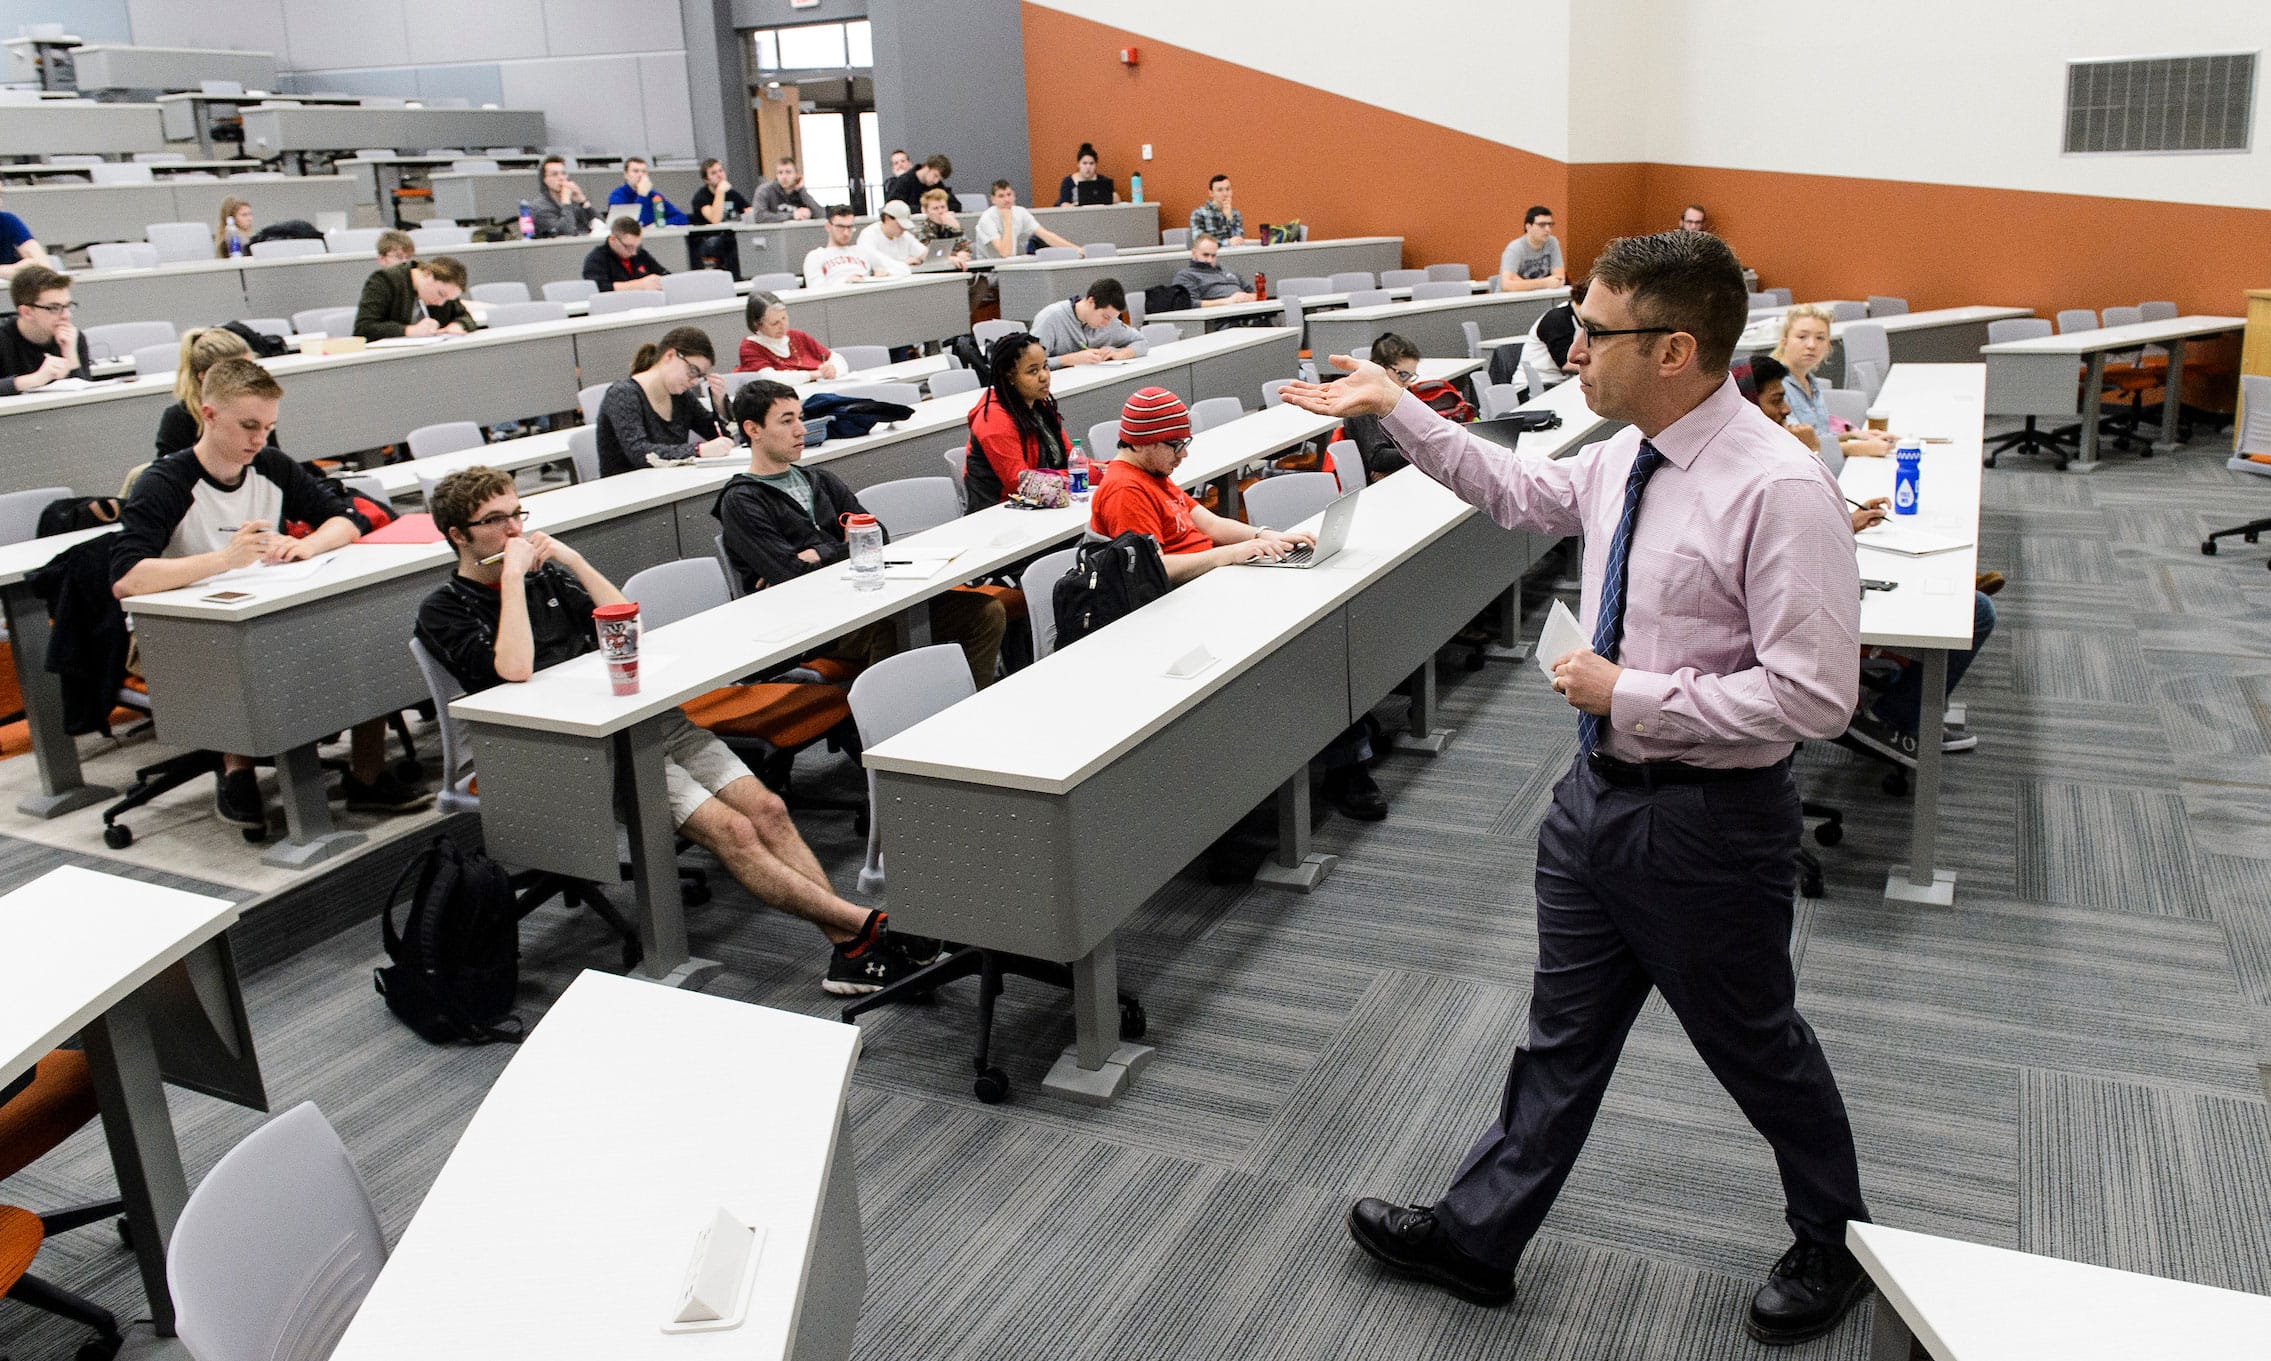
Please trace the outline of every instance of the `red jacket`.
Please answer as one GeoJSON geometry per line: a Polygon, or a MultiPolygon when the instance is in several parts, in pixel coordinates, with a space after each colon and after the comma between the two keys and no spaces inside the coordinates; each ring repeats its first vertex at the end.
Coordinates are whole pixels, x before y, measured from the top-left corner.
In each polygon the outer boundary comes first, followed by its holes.
{"type": "Polygon", "coordinates": [[[832,357],[832,352],[807,333],[793,328],[788,331],[789,353],[784,357],[776,356],[753,337],[745,337],[739,348],[737,372],[753,372],[765,369],[817,371],[832,357]]]}
{"type": "Polygon", "coordinates": [[[1056,435],[1057,447],[1055,458],[1045,458],[1039,441],[1021,432],[1012,416],[989,390],[974,405],[968,418],[969,443],[964,478],[966,511],[974,512],[1002,502],[1018,485],[1022,472],[1043,467],[1062,469],[1070,445],[1055,401],[1043,401],[1035,412],[1056,435]]]}

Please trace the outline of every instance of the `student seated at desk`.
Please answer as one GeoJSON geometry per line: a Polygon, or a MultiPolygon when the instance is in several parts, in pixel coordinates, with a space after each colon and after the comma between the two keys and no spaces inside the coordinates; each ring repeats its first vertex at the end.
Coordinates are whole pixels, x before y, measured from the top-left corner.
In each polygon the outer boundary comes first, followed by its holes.
{"type": "Polygon", "coordinates": [[[374,244],[378,263],[382,268],[411,261],[416,255],[416,240],[409,232],[390,229],[381,233],[374,244]]]}
{"type": "Polygon", "coordinates": [[[600,214],[591,204],[584,190],[570,175],[564,157],[553,155],[545,158],[540,167],[540,191],[531,206],[535,235],[538,239],[586,235],[600,214]]]}
{"type": "Polygon", "coordinates": [[[26,264],[11,277],[9,287],[15,315],[0,322],[0,396],[30,393],[62,378],[90,379],[90,361],[87,339],[74,324],[70,277],[40,265],[26,264]]]}
{"type": "Polygon", "coordinates": [[[608,199],[608,209],[636,207],[635,218],[643,226],[666,225],[686,225],[689,220],[687,214],[670,203],[654,185],[649,174],[647,161],[641,157],[630,157],[624,162],[622,183],[614,187],[608,199]]]}
{"type": "Polygon", "coordinates": [[[30,264],[51,269],[52,262],[23,219],[12,212],[0,211],[0,279],[11,279],[20,268],[30,264]]]}
{"type": "Polygon", "coordinates": [[[1860,431],[1836,431],[1814,375],[1832,348],[1832,315],[1828,309],[1811,303],[1790,307],[1784,314],[1780,339],[1771,355],[1788,373],[1781,386],[1788,414],[1786,424],[1803,444],[1821,454],[1833,473],[1838,471],[1845,457],[1888,457],[1893,443],[1886,435],[1860,431]]]}
{"type": "MultiPolygon", "coordinates": [[[[1188,454],[1192,433],[1186,404],[1165,388],[1147,387],[1132,395],[1123,406],[1116,458],[1106,466],[1092,497],[1091,532],[1109,539],[1130,532],[1148,535],[1159,544],[1169,584],[1175,587],[1219,567],[1263,559],[1281,559],[1301,544],[1314,544],[1316,537],[1304,531],[1287,532],[1247,524],[1209,512],[1175,482],[1172,475],[1188,454]]],[[[1368,822],[1385,818],[1389,805],[1369,773],[1371,722],[1365,718],[1344,731],[1320,756],[1326,768],[1325,794],[1345,815],[1368,822]]]]}
{"type": "MultiPolygon", "coordinates": [[[[786,386],[762,379],[746,384],[735,396],[732,414],[750,443],[751,465],[722,488],[711,512],[721,523],[727,554],[746,589],[754,591],[848,561],[845,517],[867,513],[847,484],[824,467],[801,467],[806,435],[799,398],[786,386]]],[[[932,598],[928,606],[933,640],[962,646],[976,685],[982,688],[993,682],[1008,618],[1001,602],[985,592],[954,590],[932,598]]],[[[894,623],[886,618],[834,642],[827,652],[867,665],[899,650],[894,623]]]]}
{"type": "Polygon", "coordinates": [[[1076,170],[1061,181],[1057,206],[1085,206],[1114,204],[1120,201],[1113,178],[1098,174],[1098,155],[1092,144],[1083,141],[1076,154],[1076,170]]]}
{"type": "Polygon", "coordinates": [[[1208,200],[1193,210],[1188,223],[1190,238],[1194,242],[1203,235],[1229,245],[1250,244],[1250,239],[1244,235],[1242,213],[1232,206],[1233,191],[1230,176],[1219,173],[1211,177],[1208,187],[1208,200]]]}
{"type": "Polygon", "coordinates": [[[987,357],[993,383],[972,408],[967,419],[968,437],[963,481],[966,513],[973,513],[1004,501],[1018,486],[1024,472],[1038,469],[1065,470],[1071,445],[1056,402],[1050,395],[1051,379],[1047,351],[1039,339],[1030,333],[1016,332],[997,338],[987,357]]]}
{"type": "Polygon", "coordinates": [[[801,383],[840,378],[848,372],[847,366],[831,351],[808,333],[789,327],[787,305],[774,293],[753,290],[745,305],[745,318],[750,330],[739,346],[736,372],[758,372],[783,383],[801,383]]]}
{"type": "Polygon", "coordinates": [[[778,159],[773,177],[758,188],[753,218],[757,222],[774,222],[815,219],[823,215],[822,206],[804,186],[804,178],[794,158],[785,156],[778,159]]]}
{"type": "Polygon", "coordinates": [[[1493,375],[1493,380],[1526,383],[1527,372],[1533,369],[1549,387],[1564,381],[1577,371],[1568,357],[1575,335],[1575,307],[1584,301],[1589,281],[1581,278],[1571,289],[1571,297],[1541,315],[1528,331],[1519,352],[1519,367],[1504,380],[1493,375]]]}
{"type": "Polygon", "coordinates": [[[928,246],[913,230],[913,216],[907,205],[892,199],[884,204],[876,220],[860,231],[854,243],[872,257],[897,263],[910,271],[924,262],[928,253],[928,246]]]}
{"type": "MultiPolygon", "coordinates": [[[[341,486],[309,472],[270,444],[283,389],[263,367],[249,358],[228,358],[211,365],[199,391],[201,433],[194,444],[155,460],[136,478],[123,503],[111,554],[113,594],[120,599],[188,587],[225,570],[314,558],[355,541],[368,527],[341,486]]],[[[433,795],[399,778],[386,764],[384,720],[371,720],[353,729],[351,770],[342,784],[350,811],[402,812],[424,807],[433,795]]],[[[266,828],[266,812],[250,756],[224,753],[214,808],[219,820],[253,831],[266,828]]],[[[288,669],[291,659],[279,657],[275,664],[288,669]]]]}
{"type": "Polygon", "coordinates": [[[946,193],[950,211],[960,212],[962,205],[947,181],[951,178],[952,166],[950,159],[943,155],[932,155],[920,164],[904,172],[897,173],[884,185],[883,196],[885,200],[895,199],[908,203],[920,201],[931,189],[940,189],[946,193]]]}
{"type": "Polygon", "coordinates": [[[1106,278],[1092,282],[1085,294],[1050,304],[1036,314],[1031,331],[1047,350],[1050,368],[1058,368],[1134,358],[1149,352],[1139,332],[1122,318],[1121,311],[1126,305],[1125,289],[1116,279],[1106,278]]]}
{"type": "MultiPolygon", "coordinates": [[[[1359,413],[1345,418],[1338,437],[1352,440],[1357,444],[1368,478],[1375,481],[1408,466],[1406,456],[1385,429],[1382,417],[1359,413]]],[[[1382,367],[1399,386],[1409,388],[1416,379],[1421,356],[1413,342],[1393,332],[1384,332],[1373,341],[1368,351],[1368,359],[1382,367]]]]}
{"type": "Polygon", "coordinates": [[[1521,292],[1561,286],[1567,280],[1561,245],[1552,233],[1554,218],[1549,208],[1537,204],[1526,211],[1524,234],[1510,241],[1502,254],[1499,281],[1501,292],[1521,292]]]}
{"type": "MultiPolygon", "coordinates": [[[[1865,684],[1861,706],[1842,740],[1905,767],[1915,768],[1924,670],[1920,662],[1903,656],[1891,682],[1871,699],[1865,684]]],[[[1751,377],[1755,400],[1764,414],[1788,427],[1793,415],[1785,397],[1789,387],[1786,367],[1770,356],[1752,360],[1751,377]]],[[[1997,612],[1987,593],[1975,589],[1973,645],[1967,652],[1950,651],[1947,660],[1947,689],[1950,694],[1977,657],[1996,626],[1997,612]]],[[[1880,496],[1849,510],[1855,535],[1887,519],[1889,501],[1880,496]]],[[[1942,751],[1951,753],[1976,749],[1979,739],[1967,731],[1942,730],[1942,751]]],[[[1875,650],[1864,648],[1864,657],[1875,650]]]]}
{"type": "Polygon", "coordinates": [[[740,272],[737,240],[729,226],[748,212],[750,205],[745,196],[729,183],[723,163],[715,157],[701,161],[702,186],[695,193],[691,206],[691,223],[696,226],[723,224],[723,229],[696,231],[688,235],[689,254],[695,268],[716,268],[738,276],[740,272]]]}
{"type": "Polygon", "coordinates": [[[234,197],[227,197],[221,202],[215,236],[215,258],[222,259],[245,255],[249,250],[254,232],[254,216],[249,201],[234,197]]]}
{"type": "Polygon", "coordinates": [[[1014,259],[1027,253],[1037,241],[1046,245],[1077,250],[1085,258],[1085,251],[1074,243],[1041,225],[1030,210],[1017,204],[1015,188],[1005,179],[993,181],[989,193],[990,205],[979,217],[974,229],[980,258],[1014,259]]]}
{"type": "MultiPolygon", "coordinates": [[[[201,394],[203,379],[215,364],[233,358],[254,358],[249,344],[234,331],[222,326],[188,330],[181,338],[174,390],[177,401],[162,412],[154,443],[158,458],[194,445],[202,433],[201,394]]],[[[271,430],[269,444],[280,449],[280,444],[271,430]]]]}
{"type": "Polygon", "coordinates": [[[643,344],[634,357],[632,375],[608,386],[598,411],[596,443],[602,477],[650,467],[654,461],[673,462],[695,457],[721,457],[733,452],[735,443],[715,414],[726,410],[724,382],[714,374],[714,350],[706,331],[691,326],[672,329],[657,343],[643,344]]]}
{"type": "Polygon", "coordinates": [[[644,230],[635,218],[625,215],[612,220],[607,239],[587,252],[581,267],[581,276],[601,291],[661,291],[663,276],[670,272],[640,245],[644,230]]]}
{"type": "Polygon", "coordinates": [[[354,334],[367,340],[469,333],[478,326],[460,299],[469,279],[464,266],[452,256],[438,256],[424,262],[412,261],[375,270],[366,280],[355,315],[354,334]]]}
{"type": "Polygon", "coordinates": [[[950,249],[950,257],[958,269],[966,269],[972,256],[971,247],[952,207],[948,193],[942,189],[932,189],[923,194],[920,205],[923,216],[918,234],[925,246],[941,239],[956,242],[950,249]]]}
{"type": "Polygon", "coordinates": [[[1183,289],[1198,307],[1211,307],[1257,300],[1246,281],[1219,264],[1220,243],[1212,234],[1194,234],[1190,241],[1188,262],[1172,279],[1172,284],[1183,289]]]}
{"type": "Polygon", "coordinates": [[[805,287],[816,290],[846,287],[876,279],[903,276],[910,272],[906,265],[869,251],[855,241],[854,214],[849,205],[831,205],[826,214],[827,243],[809,250],[803,262],[802,271],[805,287]]]}
{"type": "MultiPolygon", "coordinates": [[[[415,623],[415,637],[470,694],[527,680],[537,672],[596,649],[593,610],[625,601],[619,589],[566,544],[541,533],[522,533],[523,510],[509,474],[477,466],[452,474],[437,484],[429,501],[435,525],[457,552],[457,571],[423,601],[415,623]]],[[[665,738],[665,780],[674,825],[720,860],[739,883],[770,906],[814,923],[833,947],[822,985],[832,995],[871,993],[936,957],[936,944],[893,938],[883,912],[861,908],[838,896],[777,795],[765,787],[720,740],[676,715],[665,738]]],[[[594,833],[612,838],[612,827],[594,833]]]]}

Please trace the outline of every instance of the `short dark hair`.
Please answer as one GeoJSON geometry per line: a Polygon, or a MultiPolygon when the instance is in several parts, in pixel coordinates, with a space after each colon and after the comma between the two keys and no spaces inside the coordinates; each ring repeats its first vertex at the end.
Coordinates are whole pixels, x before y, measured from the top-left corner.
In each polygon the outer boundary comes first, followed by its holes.
{"type": "Polygon", "coordinates": [[[1126,307],[1126,293],[1123,285],[1115,279],[1106,277],[1095,281],[1088,288],[1086,295],[1090,301],[1118,312],[1126,307]]]}
{"type": "Polygon", "coordinates": [[[707,172],[710,168],[721,164],[719,158],[703,158],[699,163],[698,173],[706,178],[707,172]]]}
{"type": "Polygon", "coordinates": [[[826,207],[823,218],[831,220],[840,217],[847,217],[854,216],[854,210],[849,204],[837,204],[826,207]]]}
{"type": "Polygon", "coordinates": [[[891,156],[899,156],[908,155],[904,148],[895,148],[888,154],[891,156]]]}
{"type": "Polygon", "coordinates": [[[540,163],[539,171],[541,180],[543,171],[553,164],[559,164],[566,170],[566,161],[564,156],[557,154],[552,154],[546,156],[540,163]]]}
{"type": "Polygon", "coordinates": [[[1546,217],[1554,216],[1552,210],[1544,205],[1534,205],[1525,212],[1523,222],[1525,227],[1541,216],[1546,217]]]}
{"type": "Polygon", "coordinates": [[[785,166],[793,167],[798,164],[794,156],[782,156],[776,159],[776,169],[785,166]]]}
{"type": "Polygon", "coordinates": [[[1752,400],[1756,401],[1759,395],[1767,385],[1781,383],[1788,377],[1788,369],[1783,363],[1769,355],[1760,354],[1752,357],[1749,366],[1750,388],[1752,400]]]}
{"type": "Polygon", "coordinates": [[[1698,371],[1724,371],[1747,323],[1748,298],[1739,263],[1727,244],[1714,234],[1676,231],[1611,240],[1593,263],[1592,281],[1626,296],[1635,316],[1643,325],[1671,327],[1696,339],[1698,371]]]}
{"type": "Polygon", "coordinates": [[[1405,359],[1418,360],[1422,357],[1416,345],[1409,340],[1394,332],[1383,332],[1375,338],[1370,347],[1369,358],[1375,363],[1385,368],[1405,359]]]}
{"type": "Polygon", "coordinates": [[[937,172],[943,178],[950,178],[952,173],[952,162],[945,154],[934,154],[923,160],[922,165],[937,172]]]}
{"type": "Polygon", "coordinates": [[[474,466],[449,474],[438,481],[427,498],[427,507],[436,528],[449,542],[452,531],[468,531],[475,511],[487,501],[514,489],[515,483],[510,475],[489,466],[474,466]]]}
{"type": "Polygon", "coordinates": [[[639,155],[629,155],[623,162],[623,168],[626,169],[635,164],[643,165],[648,163],[647,158],[639,155]]]}
{"type": "Polygon", "coordinates": [[[10,294],[12,305],[20,307],[34,304],[42,293],[56,289],[68,288],[72,282],[71,277],[41,265],[25,264],[18,269],[10,282],[10,294]]]}
{"type": "Polygon", "coordinates": [[[1014,190],[1012,183],[1005,179],[996,179],[989,187],[988,193],[989,197],[993,194],[1005,190],[1014,190]]]}
{"type": "Polygon", "coordinates": [[[443,255],[418,263],[413,266],[423,270],[438,283],[463,289],[469,286],[469,275],[462,263],[454,257],[443,255]]]}
{"type": "Polygon", "coordinates": [[[1686,212],[1692,211],[1703,217],[1708,218],[1707,210],[1701,205],[1697,203],[1688,203],[1683,209],[1683,217],[1686,212]]]}
{"type": "Polygon", "coordinates": [[[737,426],[753,422],[762,426],[768,418],[774,405],[783,399],[802,404],[794,389],[785,384],[769,379],[757,379],[744,384],[734,396],[731,406],[732,417],[737,426]]]}
{"type": "Polygon", "coordinates": [[[635,215],[624,214],[612,220],[609,225],[610,235],[622,237],[635,237],[643,234],[643,228],[635,215]]]}
{"type": "Polygon", "coordinates": [[[1226,173],[1217,173],[1210,178],[1208,182],[1208,186],[1209,192],[1218,185],[1229,180],[1230,176],[1226,173]]]}

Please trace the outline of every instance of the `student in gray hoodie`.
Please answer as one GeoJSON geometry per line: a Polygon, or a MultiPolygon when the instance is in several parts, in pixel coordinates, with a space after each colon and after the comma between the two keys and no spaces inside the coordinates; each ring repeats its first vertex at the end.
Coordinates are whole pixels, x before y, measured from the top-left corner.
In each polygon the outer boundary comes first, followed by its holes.
{"type": "Polygon", "coordinates": [[[1142,356],[1148,349],[1139,332],[1122,320],[1121,312],[1127,303],[1124,288],[1116,279],[1104,278],[1093,282],[1085,294],[1044,306],[1034,319],[1031,331],[1046,348],[1051,369],[1142,356]]]}

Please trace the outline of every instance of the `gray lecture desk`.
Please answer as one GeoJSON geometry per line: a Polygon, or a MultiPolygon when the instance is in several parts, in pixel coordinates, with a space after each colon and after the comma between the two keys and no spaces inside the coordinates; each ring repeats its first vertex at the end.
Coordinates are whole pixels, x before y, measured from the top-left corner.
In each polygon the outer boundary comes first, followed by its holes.
{"type": "MultiPolygon", "coordinates": [[[[433,216],[463,223],[517,219],[520,200],[534,201],[541,192],[540,157],[530,157],[528,169],[509,167],[494,171],[457,172],[446,168],[452,157],[424,177],[433,192],[433,216]]],[[[605,200],[622,182],[620,162],[594,163],[591,158],[577,158],[581,167],[571,175],[585,192],[592,206],[606,216],[612,216],[605,200]]],[[[671,203],[691,216],[691,198],[703,183],[698,168],[650,168],[650,179],[671,203]]],[[[381,204],[382,219],[388,214],[381,204]]]]}
{"type": "MultiPolygon", "coordinates": [[[[892,578],[878,591],[856,591],[842,567],[814,572],[647,633],[643,646],[641,693],[613,696],[594,653],[546,670],[524,684],[502,686],[453,702],[449,712],[470,725],[482,787],[484,837],[502,858],[584,877],[615,874],[614,839],[588,834],[616,818],[616,770],[627,769],[636,793],[628,810],[644,977],[694,987],[721,966],[690,955],[675,865],[672,819],[664,796],[660,732],[678,704],[723,683],[793,663],[836,638],[875,621],[897,620],[908,643],[928,642],[927,600],[947,590],[1059,546],[1085,531],[1088,508],[1079,504],[1043,512],[996,506],[894,542],[893,555],[919,561],[935,552],[942,563],[929,577],[892,578]]],[[[1196,486],[1327,432],[1335,422],[1281,406],[1225,424],[1198,435],[1177,480],[1196,486]]]]}
{"type": "Polygon", "coordinates": [[[187,1197],[186,1179],[164,1088],[169,1083],[263,1111],[267,1098],[226,931],[240,916],[235,903],[76,867],[57,868],[0,898],[0,1085],[18,1076],[75,1033],[83,1043],[146,1297],[157,1334],[172,1336],[174,1313],[166,1278],[166,1248],[187,1197]]]}
{"type": "Polygon", "coordinates": [[[2060,466],[2076,472],[2095,472],[2099,458],[2103,376],[2109,354],[2136,350],[2147,344],[2164,346],[2168,352],[2160,427],[2150,447],[2153,452],[2173,452],[2182,409],[2182,369],[2188,341],[2245,331],[2245,317],[2189,315],[2166,320],[2100,328],[1982,346],[1977,352],[1987,360],[1987,411],[1996,415],[2079,416],[2082,429],[2079,449],[2070,463],[2060,454],[2060,466]],[[2085,365],[2079,385],[2076,380],[2076,363],[2085,365]]]}
{"type": "Polygon", "coordinates": [[[276,82],[276,63],[272,52],[142,46],[119,44],[83,44],[72,51],[77,86],[81,91],[110,90],[186,91],[199,89],[203,81],[236,81],[246,89],[272,89],[276,82]]]}
{"type": "Polygon", "coordinates": [[[1552,288],[1520,293],[1479,293],[1470,297],[1398,302],[1314,313],[1307,318],[1309,349],[1318,357],[1340,354],[1363,357],[1379,334],[1393,332],[1413,342],[1423,355],[1464,354],[1468,350],[1462,322],[1476,321],[1483,336],[1524,332],[1540,316],[1569,297],[1567,288],[1552,288]]]}
{"type": "MultiPolygon", "coordinates": [[[[1000,290],[1001,316],[1028,322],[1045,305],[1080,293],[1099,278],[1114,278],[1132,291],[1171,282],[1175,274],[1189,263],[1187,250],[1151,246],[1135,252],[1095,259],[986,261],[1000,290]]],[[[1226,248],[1221,251],[1220,264],[1249,280],[1257,269],[1273,277],[1328,276],[1335,272],[1365,270],[1375,274],[1402,266],[1402,237],[1362,237],[1319,241],[1226,248]]]]}
{"type": "MultiPolygon", "coordinates": [[[[1145,323],[1158,322],[1179,325],[1198,325],[1208,331],[1236,321],[1282,314],[1287,300],[1279,296],[1247,302],[1223,303],[1213,307],[1200,306],[1148,314],[1144,317],[1145,323]]],[[[1304,313],[1348,307],[1351,295],[1348,291],[1301,295],[1297,300],[1304,313]]],[[[1393,301],[1409,301],[1412,289],[1408,285],[1384,290],[1393,301]]],[[[1483,294],[1489,290],[1488,280],[1469,280],[1471,294],[1483,294]]]]}
{"type": "Polygon", "coordinates": [[[53,154],[123,154],[167,149],[157,105],[65,100],[43,100],[36,103],[0,105],[0,157],[43,158],[53,154]]]}
{"type": "Polygon", "coordinates": [[[543,111],[531,109],[454,109],[368,106],[328,107],[312,104],[289,105],[269,104],[243,108],[244,152],[269,160],[288,153],[341,152],[384,146],[407,151],[439,147],[542,146],[547,142],[543,111]]]}
{"type": "Polygon", "coordinates": [[[856,1169],[846,1110],[861,1037],[855,1027],[595,972],[581,973],[549,1008],[486,1095],[331,1355],[332,1361],[526,1357],[558,1361],[844,1361],[851,1353],[866,1280],[856,1169]],[[758,1233],[745,1314],[726,1331],[666,1334],[696,1242],[722,1208],[758,1233]]]}
{"type": "Polygon", "coordinates": [[[276,100],[287,100],[296,104],[316,106],[359,107],[363,101],[361,95],[273,94],[269,88],[248,87],[244,93],[228,95],[206,94],[198,90],[172,92],[156,96],[168,142],[196,141],[200,155],[212,156],[217,146],[239,145],[225,140],[217,144],[211,133],[216,122],[241,123],[240,110],[276,100]]]}
{"type": "MultiPolygon", "coordinates": [[[[247,598],[220,603],[201,585],[129,599],[158,735],[173,744],[275,757],[290,837],[268,849],[263,859],[285,867],[314,863],[362,840],[362,834],[333,830],[314,744],[356,723],[417,703],[427,692],[404,646],[419,602],[455,563],[446,545],[355,545],[342,549],[313,577],[269,587],[237,585],[247,598]],[[287,648],[296,660],[290,672],[279,672],[266,661],[287,648]]],[[[661,561],[712,554],[716,523],[709,513],[717,491],[747,461],[729,458],[710,465],[641,470],[528,497],[529,528],[565,535],[602,571],[617,581],[661,561]]],[[[1134,387],[1153,380],[1217,396],[1214,384],[1242,386],[1260,400],[1246,367],[1260,357],[1291,371],[1293,333],[1279,330],[1181,342],[1114,372],[1096,365],[1064,383],[1067,421],[1104,419],[1134,387]]],[[[963,420],[977,393],[923,402],[906,426],[820,446],[805,461],[828,466],[857,488],[906,475],[944,475],[943,452],[965,439],[963,420]]],[[[519,462],[517,445],[547,461],[566,448],[564,435],[544,434],[497,446],[503,461],[519,462]]],[[[42,697],[27,688],[27,706],[42,697]]]]}
{"type": "MultiPolygon", "coordinates": [[[[1307,851],[1307,766],[1318,750],[1406,678],[1430,678],[1434,652],[1553,546],[1551,537],[1500,529],[1416,469],[1408,468],[1362,490],[1348,546],[1339,557],[1307,572],[1222,568],[864,753],[884,830],[893,917],[909,930],[1072,965],[1077,1043],[1058,1060],[1044,1086],[1077,1100],[1110,1101],[1150,1054],[1119,1039],[1114,933],[1155,889],[1274,790],[1280,810],[1280,847],[1263,880],[1305,889],[1330,869],[1330,859],[1307,851]],[[1049,695],[1111,693],[1113,705],[1041,743],[1002,743],[1000,724],[1049,695]]],[[[1538,400],[1562,412],[1565,423],[1534,444],[1535,456],[1559,456],[1607,430],[1567,384],[1538,400]]]]}
{"type": "Polygon", "coordinates": [[[351,177],[335,175],[246,180],[238,177],[211,180],[164,176],[147,183],[111,184],[48,184],[8,190],[8,209],[23,217],[42,241],[58,248],[101,242],[141,241],[150,223],[187,221],[214,226],[224,197],[240,197],[252,203],[259,223],[299,217],[312,223],[323,213],[351,214],[357,194],[351,177]]]}
{"type": "MultiPolygon", "coordinates": [[[[1936,309],[1863,319],[1884,329],[1892,363],[1974,363],[1982,346],[1986,345],[1990,322],[2033,316],[2031,308],[1972,305],[1936,309]]],[[[1782,317],[1788,309],[1776,308],[1755,316],[1735,349],[1738,355],[1770,352],[1779,343],[1782,317]]],[[[1855,322],[1838,320],[1831,325],[1832,349],[1818,369],[1819,375],[1834,383],[1844,382],[1844,335],[1855,322]]]]}
{"type": "MultiPolygon", "coordinates": [[[[69,183],[90,183],[89,166],[82,163],[0,162],[0,182],[17,182],[35,184],[48,180],[69,183]]],[[[261,170],[261,163],[250,158],[147,162],[148,167],[159,179],[188,174],[226,174],[261,170]]]]}

